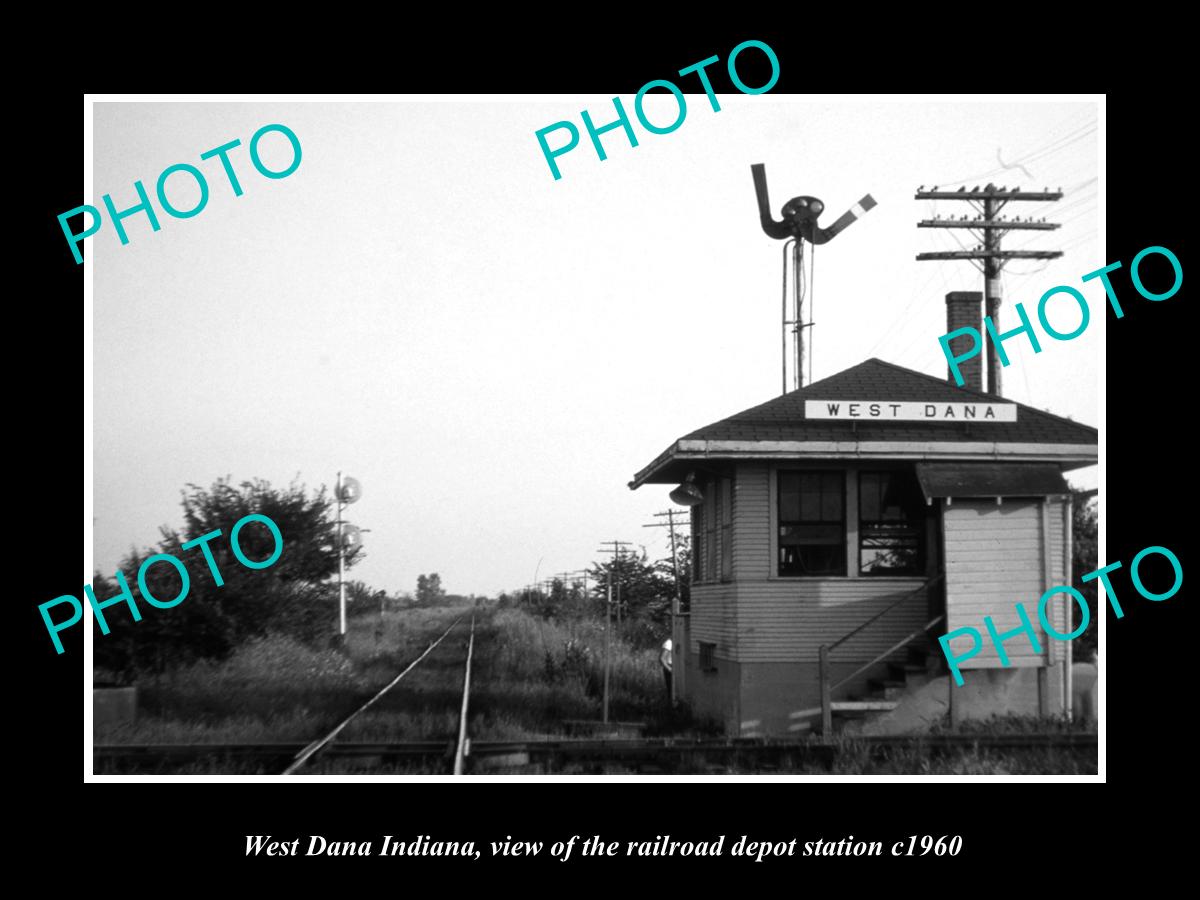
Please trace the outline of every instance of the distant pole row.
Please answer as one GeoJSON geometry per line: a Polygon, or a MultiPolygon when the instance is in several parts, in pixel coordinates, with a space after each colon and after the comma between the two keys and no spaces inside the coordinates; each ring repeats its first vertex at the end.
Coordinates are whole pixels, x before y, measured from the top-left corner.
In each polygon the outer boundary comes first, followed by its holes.
{"type": "MultiPolygon", "coordinates": [[[[603,713],[603,721],[606,725],[609,720],[610,674],[610,654],[613,594],[613,575],[618,561],[623,555],[625,547],[630,546],[629,542],[615,540],[605,543],[610,545],[611,549],[603,548],[596,552],[605,553],[612,553],[613,563],[609,568],[607,576],[607,592],[604,653],[603,713]]],[[[616,601],[618,605],[618,625],[620,621],[620,582],[618,578],[616,601]]]]}
{"type": "MultiPolygon", "coordinates": [[[[621,625],[621,578],[617,568],[632,542],[616,539],[602,542],[602,547],[596,553],[611,555],[606,578],[606,590],[604,644],[603,723],[609,723],[611,667],[611,635],[614,601],[616,605],[617,626],[621,625]]],[[[657,519],[663,518],[667,521],[656,521],[642,527],[665,527],[669,529],[669,535],[672,571],[675,589],[671,609],[672,636],[674,635],[677,618],[680,614],[681,592],[678,553],[679,542],[675,528],[683,526],[687,513],[680,510],[668,510],[653,515],[657,519]]],[[[583,596],[587,596],[589,571],[585,569],[572,572],[561,572],[552,578],[537,582],[527,585],[524,592],[528,602],[532,593],[552,594],[556,582],[566,586],[574,579],[583,579],[583,596]]]]}
{"type": "MultiPolygon", "coordinates": [[[[670,509],[653,515],[657,519],[666,518],[666,522],[659,521],[643,525],[648,528],[667,527],[669,531],[672,571],[675,591],[671,606],[671,633],[673,658],[679,659],[681,651],[675,645],[678,623],[681,612],[681,589],[677,555],[676,516],[683,520],[687,514],[679,510],[670,509]]],[[[671,686],[672,700],[677,699],[681,680],[672,673],[671,686]]]]}

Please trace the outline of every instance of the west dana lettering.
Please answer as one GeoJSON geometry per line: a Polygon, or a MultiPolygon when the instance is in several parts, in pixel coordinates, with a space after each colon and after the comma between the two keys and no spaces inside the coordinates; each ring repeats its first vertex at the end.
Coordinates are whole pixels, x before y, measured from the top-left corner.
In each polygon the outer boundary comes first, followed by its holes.
{"type": "MultiPolygon", "coordinates": [[[[234,524],[229,536],[230,549],[240,565],[253,570],[263,570],[277,562],[283,552],[283,537],[276,523],[265,515],[256,513],[244,516],[234,524]],[[273,537],[274,549],[265,560],[255,561],[246,556],[239,542],[240,532],[245,525],[254,522],[263,523],[273,537]]],[[[152,606],[161,609],[170,609],[182,603],[190,589],[191,580],[186,565],[173,554],[159,553],[150,556],[143,561],[137,573],[137,583],[141,597],[152,606]],[[175,568],[181,585],[176,596],[168,600],[155,597],[147,582],[147,574],[152,567],[160,564],[175,568]]],[[[73,595],[62,595],[42,604],[38,608],[58,654],[65,652],[58,634],[82,621],[83,609],[81,601],[73,595]],[[55,623],[49,611],[59,605],[71,605],[74,611],[67,620],[55,623]]],[[[114,576],[121,589],[116,596],[103,600],[97,599],[91,585],[85,585],[83,590],[98,622],[103,636],[111,632],[103,610],[122,602],[127,605],[133,622],[141,621],[142,617],[124,573],[119,569],[114,576]]],[[[224,581],[209,543],[222,535],[222,531],[217,529],[181,544],[181,550],[200,549],[216,587],[224,586],[224,581]]]]}
{"type": "MultiPolygon", "coordinates": [[[[635,117],[647,132],[657,135],[670,134],[682,125],[687,115],[687,104],[683,92],[672,81],[658,79],[647,82],[638,90],[633,103],[635,117]],[[645,94],[654,89],[666,90],[672,94],[678,109],[674,120],[668,124],[651,122],[644,111],[645,94]]],[[[762,41],[748,40],[737,45],[730,53],[726,66],[731,83],[743,94],[754,95],[766,93],[777,83],[780,72],[779,60],[772,48],[762,41]],[[771,68],[771,76],[765,84],[756,87],[748,86],[739,74],[737,64],[738,56],[751,48],[764,55],[771,68]]],[[[580,133],[574,122],[563,120],[538,130],[535,134],[554,179],[559,181],[562,175],[556,160],[577,147],[580,141],[580,133]],[[565,131],[566,141],[554,140],[561,145],[552,150],[547,136],[556,131],[565,131]]],[[[600,162],[608,158],[600,136],[617,129],[622,129],[631,147],[638,147],[638,139],[627,111],[619,96],[611,99],[617,116],[613,121],[597,126],[588,110],[584,110],[579,114],[600,162]]],[[[721,61],[717,54],[677,71],[680,76],[696,74],[714,113],[721,109],[706,68],[721,61]]]]}
{"type": "MultiPolygon", "coordinates": [[[[1076,588],[1059,584],[1046,590],[1037,603],[1037,617],[1044,633],[1057,640],[1068,641],[1077,638],[1087,629],[1091,614],[1085,598],[1076,588]],[[1080,623],[1073,631],[1063,634],[1054,628],[1046,613],[1048,603],[1059,594],[1069,595],[1081,610],[1080,623]]],[[[1129,574],[1134,587],[1143,598],[1158,602],[1174,596],[1181,589],[1183,576],[1181,563],[1173,552],[1163,546],[1149,546],[1137,554],[1130,563],[1129,574]],[[1144,559],[1151,554],[1165,557],[1173,570],[1174,582],[1168,590],[1160,593],[1149,591],[1142,580],[1140,567],[1144,559]]],[[[984,646],[983,636],[978,629],[968,626],[955,629],[939,637],[939,642],[958,687],[964,684],[960,665],[980,653],[984,646]],[[959,638],[968,638],[971,645],[960,652],[952,652],[950,643],[959,638]]],[[[1028,612],[1020,601],[1014,608],[1022,625],[1000,634],[991,615],[984,617],[983,623],[1002,667],[1011,665],[1005,642],[1024,634],[1035,654],[1042,654],[1042,646],[1028,612]]],[[[1125,614],[1110,579],[1110,573],[1123,567],[1118,560],[1081,577],[1083,582],[1099,580],[1117,619],[1123,618],[1125,614]]]]}
{"type": "MultiPolygon", "coordinates": [[[[157,179],[155,191],[160,206],[171,217],[181,219],[191,218],[203,211],[209,200],[209,184],[199,168],[188,163],[176,163],[164,169],[157,179]],[[183,177],[193,179],[199,190],[198,199],[192,209],[180,209],[168,199],[168,179],[177,173],[183,177]]],[[[251,138],[248,149],[252,166],[264,177],[275,180],[290,176],[300,165],[302,153],[298,136],[283,124],[268,124],[258,129],[251,138]],[[264,136],[273,132],[281,133],[291,145],[292,161],[282,169],[272,170],[265,165],[261,157],[259,145],[264,136]]],[[[90,204],[84,204],[56,217],[78,264],[84,261],[79,249],[79,243],[101,231],[104,220],[100,210],[90,204]],[[86,226],[80,233],[73,233],[67,220],[82,213],[86,226]],[[91,216],[91,225],[86,227],[87,216],[91,216]]],[[[111,194],[103,194],[102,201],[122,246],[131,242],[122,221],[140,212],[145,213],[153,232],[161,230],[160,222],[145,186],[141,180],[135,180],[132,186],[138,202],[119,212],[111,194]]],[[[202,162],[218,159],[235,197],[240,197],[244,192],[229,154],[242,144],[238,138],[199,154],[202,162]]],[[[181,179],[177,178],[171,183],[177,185],[181,179]]]]}
{"type": "MultiPolygon", "coordinates": [[[[1043,294],[1038,303],[1037,316],[1043,330],[1052,338],[1059,341],[1073,340],[1083,334],[1089,324],[1091,315],[1087,302],[1081,292],[1070,286],[1060,285],[1050,289],[1043,294]],[[1046,312],[1050,300],[1060,295],[1067,295],[1079,306],[1080,322],[1072,331],[1060,332],[1050,325],[1046,312]]],[[[1182,267],[1174,253],[1163,246],[1151,246],[1144,249],[1133,258],[1130,267],[1130,277],[1136,290],[1145,299],[1156,302],[1168,299],[1176,294],[1182,286],[1182,267]],[[1165,257],[1173,271],[1173,284],[1163,292],[1153,292],[1146,287],[1141,276],[1140,265],[1150,255],[1165,257]]],[[[959,364],[980,354],[983,344],[982,334],[976,328],[967,326],[940,336],[938,340],[957,385],[961,387],[965,381],[959,370],[959,364]],[[973,343],[964,353],[955,356],[950,349],[950,342],[961,336],[971,336],[973,343]]],[[[991,316],[985,317],[984,324],[1003,368],[1009,366],[1010,362],[1003,342],[1024,333],[1036,355],[1043,350],[1028,314],[1019,301],[1014,307],[1021,326],[999,334],[991,316]]],[[[1105,289],[1107,298],[1117,319],[1123,318],[1125,314],[1108,274],[1122,267],[1122,262],[1118,261],[1082,276],[1082,283],[1099,278],[1105,289]]]]}
{"type": "Polygon", "coordinates": [[[848,419],[874,419],[904,421],[1016,421],[1017,409],[1015,404],[1000,402],[995,403],[983,402],[926,403],[922,402],[826,401],[810,400],[805,402],[805,418],[848,419]]]}

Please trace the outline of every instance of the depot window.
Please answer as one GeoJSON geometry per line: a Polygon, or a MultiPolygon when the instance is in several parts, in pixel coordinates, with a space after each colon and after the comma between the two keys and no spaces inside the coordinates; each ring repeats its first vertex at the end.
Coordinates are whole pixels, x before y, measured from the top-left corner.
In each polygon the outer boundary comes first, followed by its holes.
{"type": "Polygon", "coordinates": [[[706,583],[727,582],[732,580],[733,558],[733,537],[732,533],[733,505],[732,479],[725,477],[710,479],[702,486],[704,501],[691,509],[691,521],[692,575],[694,583],[706,583]]]}
{"type": "Polygon", "coordinates": [[[914,474],[908,471],[864,471],[859,473],[859,574],[865,576],[919,575],[925,570],[925,519],[927,507],[914,474]]]}
{"type": "Polygon", "coordinates": [[[778,483],[778,572],[779,576],[837,576],[846,574],[846,523],[845,474],[839,471],[779,472],[778,483]]]}

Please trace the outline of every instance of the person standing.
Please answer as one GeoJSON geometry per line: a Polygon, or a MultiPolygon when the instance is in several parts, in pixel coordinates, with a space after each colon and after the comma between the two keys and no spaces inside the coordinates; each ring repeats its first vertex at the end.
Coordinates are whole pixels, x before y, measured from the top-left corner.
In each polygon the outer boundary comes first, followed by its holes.
{"type": "Polygon", "coordinates": [[[669,705],[673,701],[672,690],[672,640],[669,638],[663,642],[660,657],[660,662],[663,673],[667,700],[669,705]]]}

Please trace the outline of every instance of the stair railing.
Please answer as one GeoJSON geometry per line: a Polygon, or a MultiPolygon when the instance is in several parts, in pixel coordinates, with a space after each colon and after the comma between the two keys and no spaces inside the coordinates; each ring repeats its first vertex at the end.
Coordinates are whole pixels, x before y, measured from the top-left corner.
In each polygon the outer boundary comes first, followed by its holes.
{"type": "Polygon", "coordinates": [[[832,692],[838,688],[927,632],[946,617],[941,613],[924,625],[835,683],[831,683],[829,656],[834,649],[865,629],[890,611],[919,595],[924,594],[945,576],[939,574],[924,582],[918,587],[895,601],[831,644],[824,644],[819,647],[819,676],[821,697],[822,735],[832,734],[832,692]]]}

